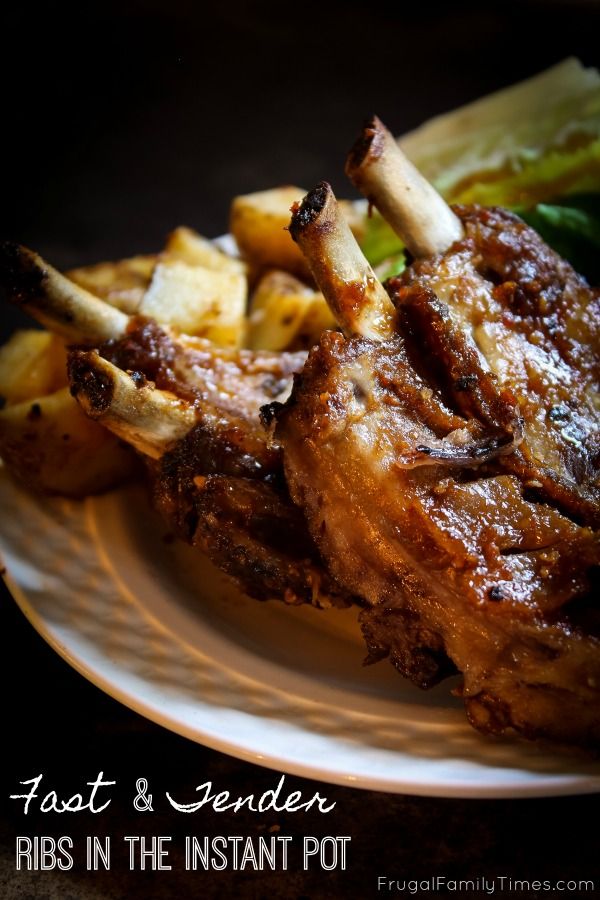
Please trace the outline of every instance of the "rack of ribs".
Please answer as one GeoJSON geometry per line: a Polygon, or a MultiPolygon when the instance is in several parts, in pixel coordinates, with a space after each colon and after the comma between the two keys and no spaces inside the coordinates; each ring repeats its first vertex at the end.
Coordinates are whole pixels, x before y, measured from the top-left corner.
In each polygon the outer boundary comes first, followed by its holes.
{"type": "Polygon", "coordinates": [[[301,512],[290,500],[283,474],[281,450],[260,424],[260,407],[289,393],[292,374],[301,368],[307,354],[222,349],[202,338],[173,333],[152,320],[128,316],[68,280],[31,250],[8,242],[0,247],[0,278],[10,299],[55,333],[74,344],[69,356],[70,390],[87,413],[136,449],[145,461],[154,502],[172,531],[184,540],[200,549],[251,596],[260,599],[279,598],[290,604],[306,602],[319,606],[345,605],[347,601],[324,567],[301,512]]]}
{"type": "Polygon", "coordinates": [[[392,137],[376,118],[364,130],[348,158],[347,173],[403,239],[411,260],[403,274],[382,286],[361,253],[326,182],[319,185],[294,209],[290,228],[338,322],[340,331],[327,331],[309,354],[226,350],[118,311],[65,279],[31,251],[9,243],[0,249],[0,277],[12,299],[45,325],[73,342],[68,367],[72,392],[86,412],[137,449],[146,461],[154,502],[175,533],[203,551],[251,596],[326,606],[357,602],[370,662],[388,656],[399,671],[423,689],[458,671],[468,719],[483,732],[500,733],[513,729],[525,736],[600,749],[600,614],[593,584],[600,558],[599,296],[521,220],[504,210],[448,206],[402,155],[392,137]]]}
{"type": "Polygon", "coordinates": [[[343,332],[325,332],[296,379],[288,402],[269,407],[276,438],[283,448],[285,473],[292,498],[305,513],[311,533],[336,581],[366,604],[361,623],[372,661],[388,655],[401,673],[425,688],[458,669],[468,719],[481,731],[499,734],[511,728],[525,736],[600,749],[600,609],[593,585],[600,557],[600,408],[599,395],[600,295],[517,217],[504,210],[462,206],[451,210],[406,160],[383,125],[376,118],[368,123],[348,158],[347,173],[405,241],[412,261],[401,275],[380,286],[344,222],[329,185],[321,182],[294,210],[290,228],[343,332]]]}

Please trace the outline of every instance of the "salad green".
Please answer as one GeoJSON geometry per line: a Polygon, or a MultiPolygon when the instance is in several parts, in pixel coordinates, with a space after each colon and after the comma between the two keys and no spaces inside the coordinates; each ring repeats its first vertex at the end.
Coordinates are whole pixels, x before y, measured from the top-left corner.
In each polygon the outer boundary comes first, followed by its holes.
{"type": "MultiPolygon", "coordinates": [[[[528,80],[432,120],[399,140],[400,146],[420,170],[436,187],[448,202],[499,205],[512,209],[540,233],[543,238],[593,283],[600,283],[600,76],[596,69],[583,67],[578,60],[569,59],[528,80]]],[[[366,255],[383,278],[398,270],[404,259],[402,243],[376,212],[368,220],[362,246],[366,255]]]]}

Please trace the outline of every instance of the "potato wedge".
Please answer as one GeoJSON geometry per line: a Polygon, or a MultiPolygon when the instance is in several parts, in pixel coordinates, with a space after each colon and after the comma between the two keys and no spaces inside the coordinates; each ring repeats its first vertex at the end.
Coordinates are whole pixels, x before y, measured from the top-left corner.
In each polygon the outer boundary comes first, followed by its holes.
{"type": "Polygon", "coordinates": [[[200,266],[207,269],[244,275],[246,271],[246,266],[242,260],[228,255],[219,249],[209,240],[188,227],[179,226],[169,236],[164,250],[160,258],[165,261],[180,261],[192,266],[200,266]]]}
{"type": "Polygon", "coordinates": [[[0,349],[0,394],[5,404],[9,405],[50,393],[67,384],[65,344],[63,340],[47,331],[29,329],[16,331],[0,349]]]}
{"type": "Polygon", "coordinates": [[[0,455],[11,472],[32,490],[79,498],[108,489],[130,475],[138,463],[133,451],[100,425],[87,418],[71,395],[68,386],[47,396],[9,406],[0,411],[0,455]]]}
{"type": "Polygon", "coordinates": [[[290,208],[293,203],[301,201],[305,193],[304,189],[294,186],[286,186],[236,197],[233,201],[230,214],[230,230],[236,241],[243,258],[247,259],[253,266],[260,268],[279,268],[303,276],[308,276],[308,270],[303,255],[286,229],[290,221],[290,208]]]}
{"type": "Polygon", "coordinates": [[[151,283],[139,307],[139,313],[155,318],[159,322],[168,324],[190,335],[205,337],[222,346],[240,346],[244,338],[247,285],[245,277],[239,273],[212,270],[198,266],[191,266],[181,261],[159,263],[155,268],[151,283]]]}
{"type": "Polygon", "coordinates": [[[158,258],[154,255],[132,257],[114,262],[105,262],[73,269],[66,273],[67,277],[91,293],[130,315],[135,314],[150,282],[158,258]]]}
{"type": "Polygon", "coordinates": [[[265,274],[259,283],[252,297],[250,306],[248,336],[248,346],[253,349],[277,351],[309,348],[317,342],[323,330],[337,327],[334,318],[322,294],[314,290],[287,272],[279,270],[271,270],[265,274]]]}

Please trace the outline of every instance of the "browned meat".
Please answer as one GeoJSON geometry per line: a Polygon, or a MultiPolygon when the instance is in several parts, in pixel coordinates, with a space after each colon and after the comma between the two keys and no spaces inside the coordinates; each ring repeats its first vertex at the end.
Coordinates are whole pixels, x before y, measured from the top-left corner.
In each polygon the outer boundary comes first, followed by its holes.
{"type": "Polygon", "coordinates": [[[291,398],[277,413],[276,435],[283,445],[285,469],[293,499],[306,511],[311,532],[337,581],[372,607],[363,613],[363,626],[372,659],[388,653],[399,670],[423,687],[436,682],[455,666],[463,675],[462,691],[470,721],[483,731],[500,732],[511,726],[523,734],[600,748],[600,615],[590,579],[600,560],[599,511],[598,296],[534,232],[510,214],[497,210],[458,208],[465,235],[444,254],[415,262],[388,290],[398,313],[396,329],[383,339],[326,333],[295,382],[291,398]]]}
{"type": "MultiPolygon", "coordinates": [[[[289,392],[291,374],[302,366],[306,354],[219,350],[203,339],[185,339],[185,344],[174,340],[153,321],[133,319],[124,337],[107,341],[100,348],[100,355],[129,374],[139,388],[150,381],[160,390],[171,392],[197,411],[197,424],[149,465],[154,502],[179,537],[200,548],[251,595],[260,599],[279,597],[290,603],[308,602],[324,606],[343,602],[338,588],[322,566],[319,553],[310,537],[302,513],[290,501],[283,475],[280,447],[270,440],[258,417],[260,406],[289,392]]],[[[70,353],[70,379],[74,395],[82,394],[102,412],[110,404],[113,386],[105,373],[95,372],[93,358],[88,352],[75,350],[70,353]]]]}
{"type": "Polygon", "coordinates": [[[139,372],[160,389],[171,391],[181,398],[202,408],[203,414],[218,417],[228,414],[241,419],[261,434],[261,443],[266,444],[264,431],[259,425],[259,412],[261,405],[289,391],[292,374],[301,368],[306,356],[305,352],[287,353],[272,353],[265,351],[235,350],[217,347],[206,339],[184,336],[179,341],[173,338],[152,319],[132,318],[124,337],[107,341],[100,346],[100,355],[125,371],[139,372]]]}
{"type": "Polygon", "coordinates": [[[69,354],[69,373],[72,390],[86,412],[146,456],[156,503],[173,529],[184,539],[202,548],[215,563],[235,578],[248,593],[259,598],[280,597],[289,602],[310,602],[322,606],[343,602],[338,587],[324,570],[317,550],[309,535],[302,513],[291,503],[283,474],[280,448],[271,441],[260,423],[259,410],[266,403],[287,396],[293,373],[301,368],[306,353],[275,353],[224,350],[205,340],[184,335],[173,336],[150,320],[131,318],[76,285],[27,248],[10,243],[0,245],[0,282],[11,300],[24,308],[42,323],[80,347],[69,354]]]}
{"type": "MultiPolygon", "coordinates": [[[[389,285],[390,295],[402,312],[403,330],[414,336],[441,368],[441,383],[450,385],[454,406],[464,414],[487,418],[479,400],[484,391],[483,374],[492,382],[485,395],[505,396],[522,418],[525,438],[518,450],[504,458],[503,467],[518,474],[523,483],[582,523],[600,525],[600,481],[598,476],[600,447],[598,383],[600,376],[600,292],[595,291],[530,228],[505,209],[457,208],[465,229],[465,238],[443,257],[416,261],[401,277],[389,285]],[[480,361],[489,367],[489,374],[476,371],[480,361]]],[[[500,422],[500,414],[492,409],[492,417],[500,422]]]]}

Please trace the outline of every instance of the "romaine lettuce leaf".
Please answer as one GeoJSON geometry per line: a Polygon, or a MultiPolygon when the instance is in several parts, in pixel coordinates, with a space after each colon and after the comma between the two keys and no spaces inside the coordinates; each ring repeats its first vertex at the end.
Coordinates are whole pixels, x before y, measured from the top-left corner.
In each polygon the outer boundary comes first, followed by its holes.
{"type": "Polygon", "coordinates": [[[595,191],[600,192],[600,137],[595,141],[571,151],[552,151],[532,161],[523,163],[520,171],[490,180],[473,181],[467,186],[446,193],[446,197],[450,202],[467,203],[477,203],[490,206],[495,205],[528,208],[553,197],[595,191]]]}
{"type": "Polygon", "coordinates": [[[596,69],[583,67],[578,60],[571,58],[531,78],[434,119],[399,139],[399,144],[409,158],[449,201],[497,203],[508,204],[542,202],[552,196],[594,188],[589,185],[557,187],[549,183],[545,196],[515,197],[511,179],[517,179],[516,188],[528,189],[534,184],[554,181],[556,175],[567,176],[572,166],[582,176],[588,162],[593,164],[597,176],[598,151],[597,143],[600,139],[600,75],[596,69]],[[469,188],[497,183],[506,185],[489,199],[469,194],[469,188]],[[596,142],[596,148],[587,149],[596,142]]]}
{"type": "Polygon", "coordinates": [[[403,250],[403,243],[374,208],[365,214],[367,215],[364,235],[360,241],[363,252],[374,268],[391,256],[395,256],[403,250]]]}
{"type": "MultiPolygon", "coordinates": [[[[600,74],[594,69],[586,69],[576,59],[569,59],[540,75],[432,120],[399,140],[399,145],[448,202],[504,206],[516,211],[543,236],[545,240],[593,283],[600,283],[600,74]]],[[[363,250],[372,264],[377,266],[390,257],[399,258],[402,244],[376,212],[367,222],[363,250]]]]}
{"type": "Polygon", "coordinates": [[[551,204],[539,204],[529,209],[515,211],[530,225],[562,256],[570,261],[576,270],[585,276],[592,285],[600,285],[600,194],[589,194],[569,197],[551,204]]]}

